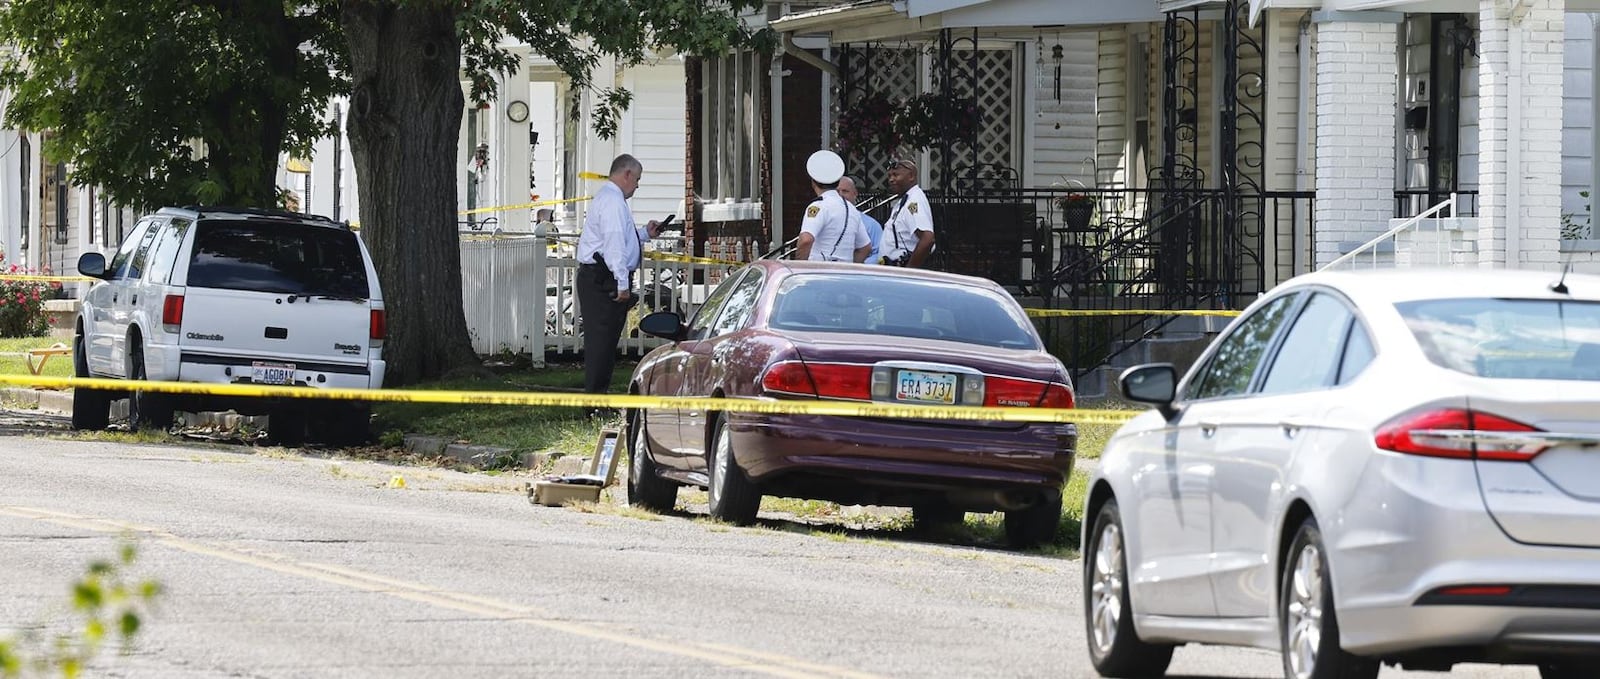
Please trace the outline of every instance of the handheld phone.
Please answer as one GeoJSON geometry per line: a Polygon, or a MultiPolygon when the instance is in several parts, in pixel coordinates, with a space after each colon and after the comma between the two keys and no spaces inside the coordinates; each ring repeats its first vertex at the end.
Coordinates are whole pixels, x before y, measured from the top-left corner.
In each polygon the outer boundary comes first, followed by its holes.
{"type": "Polygon", "coordinates": [[[674,220],[676,216],[675,214],[670,214],[658,224],[658,231],[667,230],[674,220]]]}

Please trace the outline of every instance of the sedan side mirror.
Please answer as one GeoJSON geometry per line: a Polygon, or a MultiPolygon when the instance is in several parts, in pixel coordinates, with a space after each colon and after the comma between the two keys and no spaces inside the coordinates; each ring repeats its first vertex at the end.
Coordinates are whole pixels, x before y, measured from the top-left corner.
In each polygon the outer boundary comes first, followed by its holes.
{"type": "Polygon", "coordinates": [[[81,275],[93,278],[104,279],[106,276],[106,263],[103,255],[95,252],[90,252],[81,254],[77,264],[77,270],[81,275]]]}
{"type": "Polygon", "coordinates": [[[638,326],[640,330],[646,334],[674,341],[682,341],[687,335],[687,329],[683,324],[682,316],[670,311],[661,311],[648,314],[640,319],[638,326]]]}
{"type": "Polygon", "coordinates": [[[1173,405],[1176,395],[1177,373],[1173,365],[1169,363],[1160,363],[1135,366],[1124,371],[1119,378],[1119,385],[1123,395],[1126,399],[1137,402],[1153,404],[1169,421],[1177,412],[1173,405]]]}

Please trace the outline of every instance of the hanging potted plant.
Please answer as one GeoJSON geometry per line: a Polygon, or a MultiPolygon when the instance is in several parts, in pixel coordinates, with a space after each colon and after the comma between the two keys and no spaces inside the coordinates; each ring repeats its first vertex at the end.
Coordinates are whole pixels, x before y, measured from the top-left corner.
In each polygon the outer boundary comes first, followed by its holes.
{"type": "Polygon", "coordinates": [[[1069,229],[1078,231],[1087,230],[1095,209],[1095,200],[1092,196],[1082,193],[1071,193],[1057,200],[1057,206],[1062,213],[1065,223],[1069,229]]]}
{"type": "Polygon", "coordinates": [[[978,123],[978,113],[972,99],[937,93],[924,93],[901,101],[895,115],[895,125],[903,134],[903,139],[907,146],[919,150],[939,146],[944,140],[956,141],[965,140],[969,141],[974,137],[978,123]]]}
{"type": "Polygon", "coordinates": [[[895,123],[897,104],[878,93],[868,93],[857,99],[849,106],[841,110],[835,122],[835,136],[839,153],[846,155],[879,151],[891,153],[900,145],[900,136],[895,123]]]}

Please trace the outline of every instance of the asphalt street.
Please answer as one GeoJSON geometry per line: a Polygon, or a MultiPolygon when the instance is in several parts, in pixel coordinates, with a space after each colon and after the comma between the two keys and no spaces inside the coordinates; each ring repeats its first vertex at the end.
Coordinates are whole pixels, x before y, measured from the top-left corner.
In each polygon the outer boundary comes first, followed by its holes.
{"type": "MultiPolygon", "coordinates": [[[[125,444],[66,440],[0,424],[0,636],[67,629],[69,584],[90,560],[114,555],[119,540],[133,539],[141,552],[133,571],[166,587],[135,649],[100,655],[86,676],[143,677],[1092,677],[1083,642],[1079,561],[870,535],[820,535],[781,519],[738,529],[686,514],[661,517],[531,506],[521,489],[526,477],[501,477],[309,457],[241,446],[125,444]]],[[[1257,650],[1188,647],[1178,651],[1171,677],[1281,677],[1277,655],[1257,650]]],[[[1530,668],[1461,667],[1451,676],[1535,677],[1530,668]]],[[[1384,677],[1442,676],[1385,669],[1384,677]]]]}

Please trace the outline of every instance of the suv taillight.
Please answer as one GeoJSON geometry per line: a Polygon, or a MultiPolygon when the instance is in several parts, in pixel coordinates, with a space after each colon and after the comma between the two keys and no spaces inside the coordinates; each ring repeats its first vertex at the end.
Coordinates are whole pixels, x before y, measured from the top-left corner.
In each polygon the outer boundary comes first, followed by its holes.
{"type": "Polygon", "coordinates": [[[184,295],[165,295],[163,302],[162,323],[166,332],[174,333],[179,332],[182,323],[184,306],[184,295]]]}
{"type": "Polygon", "coordinates": [[[386,336],[386,312],[382,309],[373,309],[370,311],[369,332],[369,347],[381,347],[386,336]]]}
{"type": "Polygon", "coordinates": [[[1450,408],[1405,415],[1389,421],[1377,430],[1374,441],[1377,448],[1407,454],[1448,458],[1511,461],[1528,461],[1548,447],[1541,441],[1516,435],[1542,431],[1534,427],[1494,415],[1471,410],[1450,408]]]}

